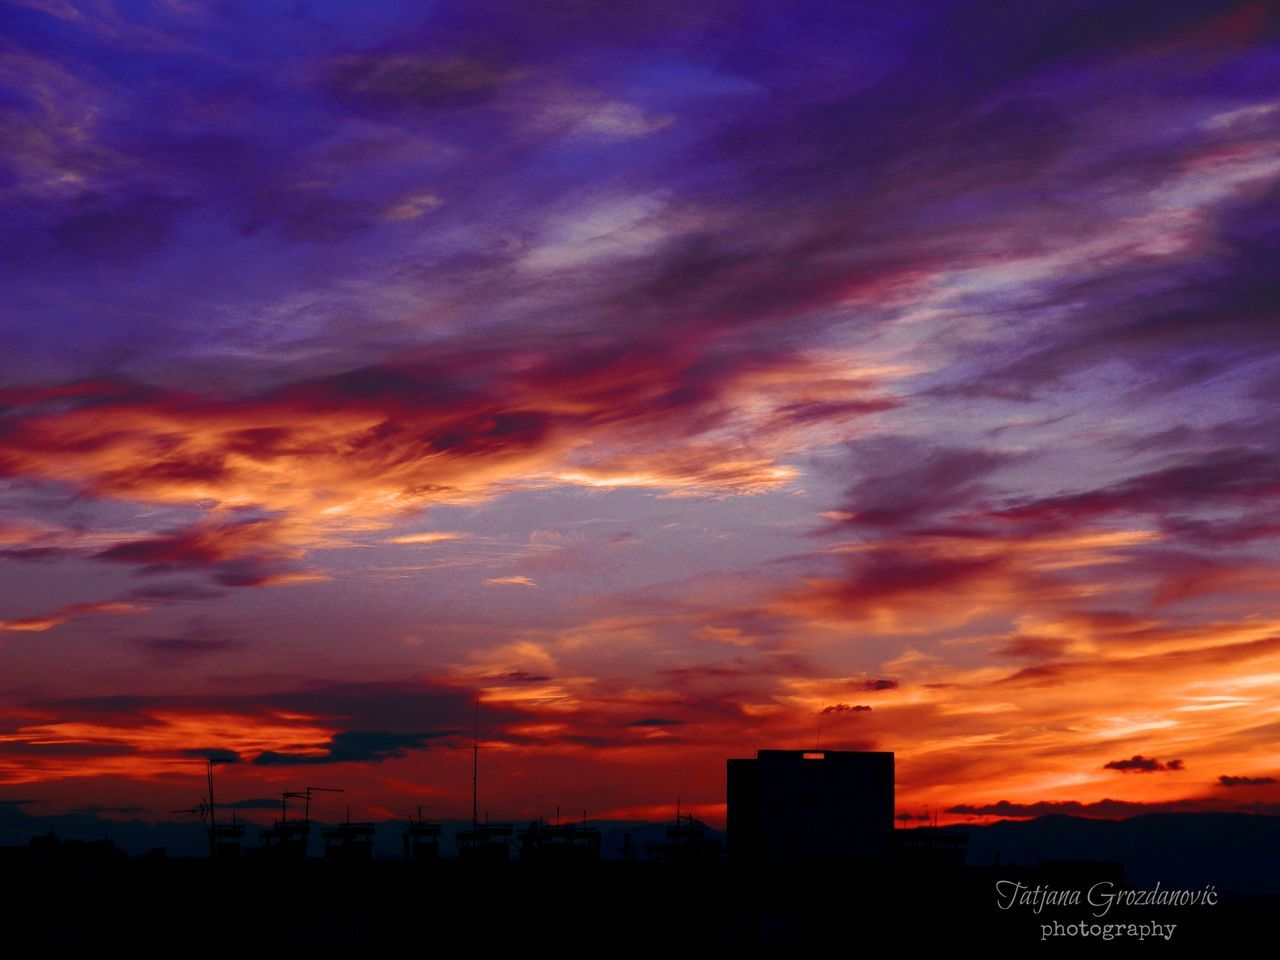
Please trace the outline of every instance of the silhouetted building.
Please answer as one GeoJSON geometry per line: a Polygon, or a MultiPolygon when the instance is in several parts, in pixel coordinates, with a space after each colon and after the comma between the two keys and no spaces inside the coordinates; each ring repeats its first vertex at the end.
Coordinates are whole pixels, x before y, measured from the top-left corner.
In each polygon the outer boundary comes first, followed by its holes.
{"type": "Polygon", "coordinates": [[[510,858],[510,841],[513,831],[509,824],[498,824],[482,823],[474,825],[471,830],[458,832],[457,838],[459,857],[464,863],[477,864],[507,863],[510,858]]]}
{"type": "Polygon", "coordinates": [[[529,862],[558,865],[595,863],[599,858],[601,835],[600,830],[573,822],[549,825],[539,820],[530,823],[528,828],[520,835],[521,859],[529,862]]]}
{"type": "Polygon", "coordinates": [[[650,843],[646,845],[648,855],[652,858],[674,864],[718,863],[722,858],[723,844],[720,836],[704,823],[694,818],[691,814],[683,815],[677,812],[675,824],[666,827],[666,841],[650,843]]]}
{"type": "Polygon", "coordinates": [[[275,821],[269,830],[263,830],[260,835],[260,854],[269,858],[283,860],[306,860],[309,850],[310,824],[307,820],[288,819],[275,821]]]}
{"type": "Polygon", "coordinates": [[[99,866],[117,865],[127,860],[128,856],[125,852],[116,848],[110,839],[90,840],[74,839],[62,840],[52,833],[30,837],[28,844],[29,855],[35,862],[60,868],[71,868],[90,865],[99,866]]]}
{"type": "Polygon", "coordinates": [[[404,856],[407,861],[420,864],[437,862],[439,858],[439,840],[441,833],[440,824],[414,818],[410,823],[403,837],[404,856]]]}
{"type": "Polygon", "coordinates": [[[214,858],[220,860],[238,860],[241,856],[243,841],[246,831],[245,825],[234,821],[230,823],[217,823],[209,827],[211,852],[214,858]]]}
{"type": "Polygon", "coordinates": [[[372,859],[373,848],[374,822],[354,822],[349,821],[324,830],[322,835],[325,843],[324,854],[325,859],[332,862],[348,863],[366,862],[372,859]]]}
{"type": "Polygon", "coordinates": [[[884,861],[890,856],[893,834],[894,796],[894,756],[892,752],[760,750],[755,759],[730,759],[727,763],[727,826],[730,858],[736,861],[780,862],[825,860],[884,861]]]}
{"type": "Polygon", "coordinates": [[[929,827],[906,828],[894,831],[894,853],[899,862],[915,868],[961,868],[965,862],[969,836],[965,832],[929,827]]]}

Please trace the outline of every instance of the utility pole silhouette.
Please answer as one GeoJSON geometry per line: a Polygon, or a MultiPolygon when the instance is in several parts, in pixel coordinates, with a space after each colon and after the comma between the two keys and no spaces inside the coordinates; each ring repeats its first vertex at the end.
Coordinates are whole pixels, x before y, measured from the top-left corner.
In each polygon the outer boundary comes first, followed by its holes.
{"type": "Polygon", "coordinates": [[[207,818],[208,822],[208,838],[210,857],[217,857],[218,826],[216,818],[216,806],[214,788],[214,774],[213,769],[216,764],[234,763],[232,759],[207,757],[202,761],[175,761],[190,763],[203,762],[206,767],[206,779],[207,797],[201,799],[199,805],[193,808],[171,811],[175,813],[186,813],[199,816],[203,820],[207,818]]]}
{"type": "Polygon", "coordinates": [[[474,830],[478,825],[478,731],[479,709],[479,693],[476,694],[474,709],[473,746],[472,820],[474,830]]]}

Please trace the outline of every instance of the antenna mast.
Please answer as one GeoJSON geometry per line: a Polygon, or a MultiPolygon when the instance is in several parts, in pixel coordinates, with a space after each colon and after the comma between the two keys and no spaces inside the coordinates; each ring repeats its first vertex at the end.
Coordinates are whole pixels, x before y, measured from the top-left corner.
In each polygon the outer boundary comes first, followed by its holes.
{"type": "Polygon", "coordinates": [[[207,763],[207,782],[209,809],[210,837],[211,855],[216,854],[215,844],[216,816],[216,811],[214,795],[214,778],[213,774],[214,760],[211,756],[207,763]]]}
{"type": "Polygon", "coordinates": [[[479,706],[479,696],[477,692],[475,702],[473,739],[473,781],[472,785],[473,829],[478,826],[478,758],[478,728],[479,706]]]}

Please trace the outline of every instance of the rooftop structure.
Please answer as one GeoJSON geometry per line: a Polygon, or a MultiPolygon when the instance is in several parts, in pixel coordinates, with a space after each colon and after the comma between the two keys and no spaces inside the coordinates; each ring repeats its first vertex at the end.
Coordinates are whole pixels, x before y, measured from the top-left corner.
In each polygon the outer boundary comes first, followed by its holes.
{"type": "Polygon", "coordinates": [[[531,862],[561,865],[593,863],[599,859],[601,840],[600,831],[583,823],[574,822],[551,824],[539,820],[530,823],[527,829],[520,835],[521,859],[531,862]]]}
{"type": "Polygon", "coordinates": [[[715,863],[721,860],[723,852],[723,844],[720,836],[707,825],[690,814],[681,814],[677,808],[676,821],[665,829],[666,840],[647,844],[647,852],[652,858],[676,864],[715,863]]]}
{"type": "Polygon", "coordinates": [[[729,853],[732,860],[775,862],[833,860],[856,861],[885,861],[891,853],[894,807],[894,755],[890,752],[815,750],[759,750],[755,759],[727,760],[728,830],[729,853]]]}

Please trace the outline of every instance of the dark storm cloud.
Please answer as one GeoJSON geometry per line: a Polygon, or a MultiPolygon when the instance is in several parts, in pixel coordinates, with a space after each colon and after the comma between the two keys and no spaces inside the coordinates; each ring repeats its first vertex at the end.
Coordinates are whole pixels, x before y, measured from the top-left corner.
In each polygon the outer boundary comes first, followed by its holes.
{"type": "Polygon", "coordinates": [[[254,764],[275,766],[355,762],[364,763],[403,758],[409,751],[428,749],[434,741],[458,734],[456,730],[409,733],[393,733],[351,730],[335,733],[321,754],[291,753],[264,751],[253,760],[254,764]]]}
{"type": "Polygon", "coordinates": [[[856,682],[852,684],[852,688],[868,692],[877,692],[898,689],[900,684],[897,680],[882,678],[870,678],[865,680],[856,682]]]}
{"type": "Polygon", "coordinates": [[[249,798],[235,801],[217,803],[220,808],[238,810],[279,810],[281,801],[277,798],[249,798]]]}
{"type": "Polygon", "coordinates": [[[1104,769],[1114,770],[1123,773],[1150,773],[1166,771],[1179,771],[1184,769],[1183,761],[1179,759],[1174,759],[1162,762],[1157,759],[1138,754],[1126,759],[1110,761],[1104,764],[1104,769]]]}
{"type": "Polygon", "coordinates": [[[204,748],[190,748],[179,752],[181,756],[197,759],[211,760],[218,764],[234,763],[239,762],[244,758],[234,751],[216,747],[206,747],[204,748]]]}
{"type": "Polygon", "coordinates": [[[550,676],[533,673],[521,670],[514,670],[503,673],[490,675],[480,679],[490,683],[511,684],[542,683],[552,680],[550,676]]]}
{"type": "Polygon", "coordinates": [[[1277,783],[1277,778],[1268,776],[1258,777],[1243,776],[1221,775],[1218,779],[1220,785],[1227,788],[1260,786],[1271,785],[1277,783]]]}

